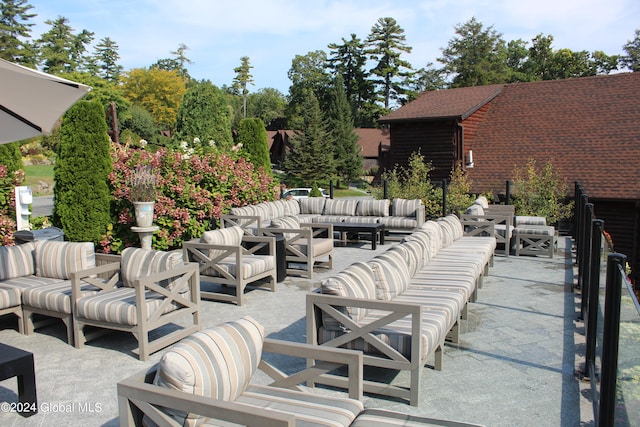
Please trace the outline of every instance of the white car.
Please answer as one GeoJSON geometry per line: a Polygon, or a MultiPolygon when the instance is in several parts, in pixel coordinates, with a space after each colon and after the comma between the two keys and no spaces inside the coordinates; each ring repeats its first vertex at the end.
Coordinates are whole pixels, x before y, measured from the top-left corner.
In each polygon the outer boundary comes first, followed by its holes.
{"type": "MultiPolygon", "coordinates": [[[[303,198],[308,198],[311,192],[312,188],[294,188],[286,190],[283,194],[282,199],[290,197],[297,200],[303,198]]],[[[328,198],[330,197],[326,190],[319,188],[324,198],[328,198]]]]}

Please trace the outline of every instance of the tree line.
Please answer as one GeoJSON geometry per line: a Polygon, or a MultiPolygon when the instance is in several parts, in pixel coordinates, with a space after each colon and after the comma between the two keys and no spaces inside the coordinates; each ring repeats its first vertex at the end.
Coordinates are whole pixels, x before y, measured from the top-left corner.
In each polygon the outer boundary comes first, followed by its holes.
{"type": "MultiPolygon", "coordinates": [[[[117,117],[120,140],[133,145],[149,143],[160,146],[179,146],[182,141],[191,144],[198,140],[204,150],[212,142],[221,146],[231,146],[241,121],[248,118],[259,118],[269,129],[295,129],[291,153],[283,166],[305,180],[315,180],[337,175],[346,180],[354,178],[348,172],[361,163],[354,127],[376,127],[379,117],[412,100],[422,91],[501,83],[557,79],[605,74],[625,68],[634,71],[640,70],[640,30],[622,47],[627,55],[609,55],[601,51],[587,52],[553,47],[553,35],[538,34],[529,43],[521,39],[508,41],[492,26],[486,27],[475,18],[454,27],[454,36],[442,50],[436,67],[432,61],[417,69],[405,59],[412,50],[399,23],[392,17],[379,18],[364,39],[353,34],[327,46],[327,51],[317,50],[293,57],[288,74],[291,84],[287,96],[272,87],[251,92],[249,87],[254,85],[249,57],[241,56],[232,84],[218,87],[207,80],[197,81],[189,75],[188,46],[181,44],[166,57],[147,67],[124,70],[119,63],[119,45],[107,36],[94,43],[95,34],[88,30],[75,31],[64,16],[44,21],[50,28],[35,39],[31,35],[35,14],[27,0],[2,0],[0,22],[0,58],[36,68],[93,86],[86,98],[99,100],[107,112],[115,106],[116,115],[109,115],[109,126],[114,129],[113,117],[117,117]]],[[[54,146],[57,138],[54,134],[47,142],[54,146]]]]}

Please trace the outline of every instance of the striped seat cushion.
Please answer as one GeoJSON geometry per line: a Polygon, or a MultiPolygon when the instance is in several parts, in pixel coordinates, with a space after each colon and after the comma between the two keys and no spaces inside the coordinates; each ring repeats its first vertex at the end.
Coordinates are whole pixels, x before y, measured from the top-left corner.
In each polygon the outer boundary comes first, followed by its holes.
{"type": "MultiPolygon", "coordinates": [[[[342,217],[343,221],[341,222],[350,223],[356,223],[375,224],[380,222],[381,217],[377,216],[345,216],[347,217],[342,217]]],[[[322,216],[319,221],[317,222],[322,222],[322,216]]]]}
{"type": "Polygon", "coordinates": [[[461,288],[457,290],[438,287],[431,287],[423,285],[410,286],[402,295],[397,297],[394,301],[420,304],[425,311],[440,311],[446,315],[446,323],[447,327],[445,333],[456,323],[467,301],[466,295],[461,288]]]}
{"type": "Polygon", "coordinates": [[[555,234],[555,230],[553,226],[536,225],[532,225],[522,226],[522,225],[515,228],[514,233],[516,235],[550,236],[552,236],[555,234]]]}
{"type": "Polygon", "coordinates": [[[59,283],[64,281],[61,279],[46,277],[41,277],[32,275],[30,276],[23,276],[10,279],[6,280],[2,282],[2,286],[7,287],[19,289],[21,293],[25,290],[30,288],[44,286],[59,283]]]}
{"type": "Polygon", "coordinates": [[[515,216],[515,227],[521,226],[534,225],[540,225],[545,226],[547,225],[545,217],[535,216],[515,216]]]}
{"type": "Polygon", "coordinates": [[[418,224],[417,220],[413,218],[409,217],[390,216],[386,217],[380,217],[378,222],[385,224],[385,227],[392,230],[395,229],[407,229],[411,230],[416,228],[418,224]]]}
{"type": "Polygon", "coordinates": [[[34,257],[35,244],[32,241],[21,245],[11,246],[0,246],[0,281],[18,277],[31,275],[35,274],[34,257]]]}
{"type": "MultiPolygon", "coordinates": [[[[334,243],[333,239],[327,238],[314,238],[312,243],[313,253],[314,257],[322,256],[332,252],[334,243]]],[[[294,243],[290,246],[298,250],[305,255],[309,256],[309,249],[307,244],[302,244],[294,243]]]]}
{"type": "MultiPolygon", "coordinates": [[[[240,277],[243,279],[249,279],[257,275],[275,269],[275,257],[270,255],[243,255],[241,268],[238,268],[235,257],[228,257],[216,263],[219,268],[227,272],[234,277],[240,277]],[[241,275],[238,274],[240,270],[241,275]]],[[[223,275],[220,272],[212,268],[209,268],[200,273],[203,275],[215,277],[220,277],[223,275]]]]}
{"type": "MultiPolygon", "coordinates": [[[[245,390],[261,359],[264,336],[264,328],[249,316],[197,332],[182,340],[165,353],[160,360],[154,381],[155,385],[200,396],[234,402],[245,390]]],[[[178,411],[167,410],[168,414],[178,421],[180,425],[193,426],[200,424],[204,420],[199,416],[178,411]]]]}
{"type": "MultiPolygon", "coordinates": [[[[123,250],[121,257],[121,275],[122,285],[126,287],[133,287],[135,283],[138,279],[158,273],[167,271],[183,264],[182,252],[167,252],[130,247],[123,250]]],[[[160,285],[169,289],[173,287],[175,280],[168,279],[161,282],[160,285]]]]}
{"type": "Polygon", "coordinates": [[[387,199],[378,200],[368,199],[360,200],[359,199],[356,209],[355,215],[360,216],[367,216],[384,217],[389,216],[389,211],[390,201],[387,199]]]}
{"type": "MultiPolygon", "coordinates": [[[[94,320],[122,325],[129,325],[133,326],[139,323],[136,312],[136,288],[122,287],[117,289],[88,296],[78,299],[77,304],[77,315],[81,318],[94,320]]],[[[163,295],[148,290],[145,294],[145,298],[147,314],[147,320],[158,311],[165,300],[163,295]]],[[[182,307],[175,303],[165,305],[161,314],[165,314],[182,307]]],[[[184,293],[184,297],[188,300],[188,293],[184,293]]]]}
{"type": "Polygon", "coordinates": [[[316,217],[311,220],[315,223],[337,223],[344,222],[347,217],[348,219],[348,216],[342,215],[322,215],[316,217]]]}
{"type": "Polygon", "coordinates": [[[399,244],[390,247],[386,252],[398,252],[406,261],[409,272],[409,276],[412,277],[421,269],[425,262],[424,248],[420,242],[416,241],[404,241],[399,244]]]}
{"type": "Polygon", "coordinates": [[[21,304],[21,292],[19,288],[13,287],[5,287],[0,284],[0,310],[15,307],[21,304]]]}
{"type": "Polygon", "coordinates": [[[49,241],[36,241],[34,254],[35,264],[35,272],[36,276],[55,278],[66,280],[70,279],[71,273],[81,271],[95,266],[95,255],[93,242],[71,242],[49,241]]]}
{"type": "MultiPolygon", "coordinates": [[[[71,284],[68,280],[43,286],[32,287],[23,291],[22,300],[24,305],[31,307],[44,309],[61,313],[71,314],[71,295],[72,293],[71,284]]],[[[81,296],[95,295],[99,292],[99,288],[89,285],[81,286],[81,296]]]]}
{"type": "Polygon", "coordinates": [[[296,419],[296,426],[325,426],[329,427],[348,426],[364,408],[360,401],[336,396],[329,396],[316,393],[264,386],[251,384],[236,400],[237,402],[258,408],[262,408],[293,415],[296,419]]]}

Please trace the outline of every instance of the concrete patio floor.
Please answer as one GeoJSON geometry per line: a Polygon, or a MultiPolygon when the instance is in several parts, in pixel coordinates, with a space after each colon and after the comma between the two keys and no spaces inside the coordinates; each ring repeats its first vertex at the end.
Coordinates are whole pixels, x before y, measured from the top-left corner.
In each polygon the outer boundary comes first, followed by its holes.
{"type": "MultiPolygon", "coordinates": [[[[572,286],[574,275],[570,239],[561,236],[555,258],[497,256],[476,302],[470,305],[468,320],[461,321],[461,343],[445,347],[442,372],[424,368],[422,374],[423,400],[417,408],[383,397],[367,395],[364,402],[366,407],[385,408],[412,414],[477,423],[490,426],[581,426],[593,424],[593,414],[585,384],[575,378],[584,350],[581,324],[575,322],[578,308],[572,286]]],[[[14,316],[0,317],[0,342],[32,352],[35,360],[40,413],[26,419],[15,413],[0,412],[0,426],[118,426],[117,382],[156,363],[164,351],[154,354],[149,361],[141,362],[132,352],[137,343],[129,334],[112,333],[90,342],[81,351],[66,344],[63,323],[48,326],[30,336],[18,334],[14,316]]],[[[369,243],[336,248],[333,272],[317,271],[313,281],[292,277],[279,284],[275,293],[262,290],[250,290],[244,307],[212,301],[202,301],[202,317],[204,327],[250,315],[264,324],[268,337],[305,342],[305,295],[319,284],[320,280],[356,261],[367,260],[395,243],[388,242],[372,251],[369,243]]],[[[0,402],[17,402],[17,382],[12,378],[0,382],[0,402]]]]}

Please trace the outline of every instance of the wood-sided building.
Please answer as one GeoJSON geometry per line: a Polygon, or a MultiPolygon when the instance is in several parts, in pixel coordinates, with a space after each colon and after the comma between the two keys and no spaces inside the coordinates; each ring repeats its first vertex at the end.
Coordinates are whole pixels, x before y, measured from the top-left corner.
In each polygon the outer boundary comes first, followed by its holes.
{"type": "Polygon", "coordinates": [[[412,102],[381,118],[380,122],[390,127],[390,164],[406,165],[409,156],[418,149],[433,166],[432,180],[446,179],[457,162],[461,163],[467,172],[475,192],[505,193],[505,181],[513,179],[513,169],[523,167],[529,159],[534,159],[540,167],[550,160],[556,172],[567,181],[572,196],[575,181],[580,181],[594,206],[596,215],[605,221],[605,228],[612,236],[616,250],[626,254],[632,263],[636,279],[640,270],[639,248],[640,230],[640,73],[622,73],[572,79],[493,85],[425,92],[412,102]]]}

